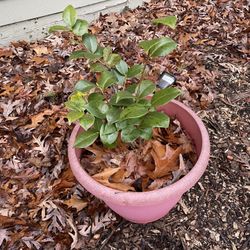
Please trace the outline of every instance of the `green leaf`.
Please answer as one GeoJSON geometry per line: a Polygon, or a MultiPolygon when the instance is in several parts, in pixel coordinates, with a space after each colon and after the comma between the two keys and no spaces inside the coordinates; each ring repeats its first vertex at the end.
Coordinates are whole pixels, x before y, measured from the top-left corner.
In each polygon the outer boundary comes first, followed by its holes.
{"type": "Polygon", "coordinates": [[[140,137],[143,139],[147,140],[151,139],[153,131],[152,132],[152,128],[141,128],[139,129],[140,133],[140,137]]]}
{"type": "Polygon", "coordinates": [[[140,131],[136,128],[134,126],[130,126],[128,127],[127,127],[121,131],[121,138],[123,142],[127,143],[135,141],[140,135],[140,131]]]}
{"type": "Polygon", "coordinates": [[[154,111],[156,112],[151,112],[145,115],[145,116],[142,121],[140,125],[140,127],[145,128],[152,128],[157,127],[166,128],[168,127],[170,122],[170,118],[165,114],[160,112],[154,111]]]}
{"type": "Polygon", "coordinates": [[[124,99],[118,102],[116,102],[116,98],[117,94],[115,94],[111,97],[110,101],[110,105],[111,104],[115,106],[128,106],[134,103],[134,100],[132,99],[124,99]]]}
{"type": "Polygon", "coordinates": [[[92,129],[91,130],[85,131],[79,134],[76,139],[74,146],[78,148],[85,148],[89,146],[94,143],[97,138],[98,138],[99,134],[99,132],[92,129]]]}
{"type": "Polygon", "coordinates": [[[103,50],[103,60],[106,62],[107,61],[109,56],[112,52],[112,48],[110,47],[105,47],[103,50]]]}
{"type": "Polygon", "coordinates": [[[81,36],[87,33],[88,33],[88,22],[85,20],[77,19],[77,20],[74,26],[73,27],[73,33],[78,36],[81,36]]]}
{"type": "Polygon", "coordinates": [[[126,108],[122,111],[120,116],[120,120],[124,120],[128,119],[137,118],[144,116],[148,111],[148,107],[147,109],[144,105],[140,104],[134,104],[126,108]]]}
{"type": "Polygon", "coordinates": [[[75,25],[77,16],[76,11],[72,5],[68,5],[64,10],[63,13],[62,18],[63,16],[63,20],[67,26],[72,28],[75,25]]]}
{"type": "Polygon", "coordinates": [[[124,60],[120,60],[120,61],[116,66],[117,71],[122,75],[125,76],[127,74],[128,70],[128,66],[127,64],[124,60]]]}
{"type": "Polygon", "coordinates": [[[162,24],[166,26],[168,26],[173,29],[177,28],[176,27],[177,17],[175,16],[165,16],[167,17],[158,18],[153,20],[152,22],[155,24],[162,24]]]}
{"type": "Polygon", "coordinates": [[[94,130],[95,130],[99,132],[103,123],[102,119],[96,118],[95,117],[94,126],[93,124],[94,130]]]}
{"type": "Polygon", "coordinates": [[[83,51],[83,57],[85,57],[85,58],[90,60],[93,61],[94,61],[101,58],[103,56],[101,55],[96,53],[92,53],[87,51],[83,51]]]}
{"type": "Polygon", "coordinates": [[[103,101],[104,97],[101,93],[98,93],[94,92],[96,93],[91,93],[88,97],[88,102],[93,102],[91,101],[95,102],[98,102],[103,101]]]}
{"type": "Polygon", "coordinates": [[[116,107],[111,106],[106,114],[106,118],[108,122],[109,123],[111,124],[117,122],[119,119],[121,111],[121,109],[116,107]]]}
{"type": "Polygon", "coordinates": [[[66,27],[61,25],[53,25],[55,26],[51,26],[49,29],[50,34],[52,32],[59,31],[59,30],[63,31],[70,30],[66,27]]]}
{"type": "Polygon", "coordinates": [[[132,94],[135,93],[135,90],[137,86],[137,84],[132,84],[130,85],[125,89],[132,94]]]}
{"type": "Polygon", "coordinates": [[[100,133],[100,138],[103,144],[108,146],[109,145],[113,144],[116,140],[118,136],[118,132],[115,126],[116,125],[110,124],[104,124],[101,126],[100,133]]]}
{"type": "Polygon", "coordinates": [[[103,71],[101,74],[101,76],[98,82],[97,83],[98,86],[103,90],[117,82],[115,75],[111,72],[107,71],[103,71]]]}
{"type": "Polygon", "coordinates": [[[70,59],[74,59],[83,58],[84,56],[84,51],[80,50],[72,52],[69,58],[70,59]]]}
{"type": "Polygon", "coordinates": [[[96,117],[102,119],[104,119],[106,117],[106,113],[107,113],[109,108],[107,104],[105,102],[101,101],[91,101],[86,105],[86,109],[89,110],[87,111],[96,117]]]}
{"type": "Polygon", "coordinates": [[[175,42],[170,38],[166,37],[162,37],[162,38],[153,39],[148,41],[143,41],[139,43],[139,46],[145,50],[148,54],[150,57],[163,56],[164,56],[172,52],[177,46],[176,42],[175,42]]]}
{"type": "Polygon", "coordinates": [[[102,72],[107,70],[107,68],[103,65],[100,63],[93,63],[91,64],[90,65],[90,71],[93,72],[102,72]]]}
{"type": "Polygon", "coordinates": [[[154,92],[156,87],[154,83],[152,81],[148,80],[143,80],[142,82],[137,85],[135,92],[138,97],[141,98],[145,97],[154,92]]]}
{"type": "Polygon", "coordinates": [[[137,102],[140,104],[144,105],[146,107],[152,108],[151,103],[151,101],[146,99],[141,99],[137,102]]]}
{"type": "Polygon", "coordinates": [[[134,96],[129,92],[125,90],[126,91],[121,91],[117,92],[116,97],[116,103],[117,103],[122,100],[125,99],[134,99],[134,96]]]}
{"type": "Polygon", "coordinates": [[[126,128],[127,127],[135,126],[136,124],[136,126],[140,125],[140,124],[142,120],[141,118],[136,118],[132,119],[126,120],[116,122],[116,124],[115,124],[118,130],[121,130],[126,128]]]}
{"type": "Polygon", "coordinates": [[[86,130],[87,130],[93,125],[95,121],[95,117],[89,114],[85,114],[84,116],[79,119],[79,122],[81,126],[82,127],[86,130]]]}
{"type": "Polygon", "coordinates": [[[95,36],[91,34],[85,34],[83,37],[83,43],[88,50],[93,53],[95,53],[97,49],[98,45],[97,40],[95,36]]]}
{"type": "Polygon", "coordinates": [[[125,77],[122,75],[116,70],[112,70],[112,74],[113,72],[116,77],[117,81],[119,84],[123,84],[125,80],[125,77]]]}
{"type": "Polygon", "coordinates": [[[68,112],[67,117],[68,120],[70,124],[73,122],[74,122],[83,116],[85,114],[81,111],[72,110],[68,112]]]}
{"type": "Polygon", "coordinates": [[[111,54],[110,54],[105,62],[111,67],[113,67],[120,62],[121,58],[122,57],[118,54],[113,53],[111,54]]]}
{"type": "Polygon", "coordinates": [[[143,65],[137,64],[135,65],[134,65],[128,69],[127,76],[129,78],[135,77],[136,76],[142,73],[143,67],[143,65]]]}
{"type": "Polygon", "coordinates": [[[168,88],[164,89],[163,89],[155,93],[151,100],[151,102],[152,106],[156,107],[160,105],[162,105],[170,101],[175,98],[181,94],[181,91],[179,89],[171,87],[168,88]]]}
{"type": "Polygon", "coordinates": [[[75,87],[75,91],[76,90],[83,92],[87,92],[92,89],[96,87],[97,86],[93,83],[85,80],[80,80],[76,83],[75,87]]]}
{"type": "Polygon", "coordinates": [[[83,97],[85,96],[84,94],[78,91],[76,92],[74,92],[69,98],[67,102],[65,102],[65,106],[70,110],[78,111],[83,112],[85,109],[85,105],[86,103],[83,97]]]}

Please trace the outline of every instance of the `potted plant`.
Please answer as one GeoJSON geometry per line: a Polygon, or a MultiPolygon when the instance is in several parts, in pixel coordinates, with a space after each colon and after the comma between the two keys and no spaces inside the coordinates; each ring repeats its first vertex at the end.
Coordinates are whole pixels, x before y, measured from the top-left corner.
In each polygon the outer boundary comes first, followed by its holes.
{"type": "MultiPolygon", "coordinates": [[[[92,78],[78,81],[75,85],[75,89],[65,104],[69,111],[67,116],[70,123],[76,123],[69,140],[68,149],[68,155],[71,168],[77,180],[91,193],[102,200],[113,210],[128,220],[138,223],[146,223],[157,220],[167,214],[170,209],[177,203],[183,194],[197,182],[205,170],[208,163],[210,148],[208,133],[199,117],[187,107],[179,102],[172,100],[181,94],[178,89],[173,87],[157,90],[155,84],[147,79],[146,68],[152,59],[159,56],[165,56],[173,51],[178,45],[169,37],[153,38],[147,41],[142,41],[138,44],[145,52],[145,60],[144,64],[129,65],[116,53],[109,47],[103,47],[98,44],[96,37],[88,32],[88,23],[84,20],[77,19],[76,10],[70,5],[63,11],[63,19],[66,26],[52,26],[49,31],[68,30],[81,37],[83,49],[73,52],[70,57],[72,59],[83,58],[87,59],[92,78]],[[181,125],[181,129],[187,133],[193,142],[197,157],[195,164],[186,175],[174,182],[164,182],[169,184],[156,190],[137,192],[130,184],[131,188],[124,182],[118,184],[106,180],[105,176],[132,182],[126,175],[128,161],[121,160],[118,165],[123,161],[123,167],[105,165],[106,169],[102,169],[92,177],[86,170],[84,164],[81,164],[81,154],[96,153],[97,148],[103,148],[103,152],[109,152],[109,156],[119,151],[124,159],[129,155],[116,149],[127,145],[125,150],[143,152],[135,148],[134,143],[139,147],[147,147],[146,141],[150,141],[156,129],[168,128],[170,121],[170,117],[175,117],[181,125]]],[[[176,16],[169,16],[153,20],[154,24],[166,25],[174,30],[176,24],[176,16]]],[[[150,181],[157,171],[151,163],[150,170],[143,168],[142,180],[150,181]]],[[[164,164],[170,165],[174,162],[180,162],[179,154],[173,158],[177,150],[168,149],[172,156],[164,164]]],[[[172,178],[172,174],[166,172],[163,167],[161,179],[172,178]]],[[[152,160],[146,152],[144,157],[152,160]]],[[[168,144],[161,146],[167,149],[168,144]]],[[[158,156],[157,148],[154,153],[158,156]]],[[[140,163],[147,160],[140,159],[140,163]]],[[[99,153],[99,158],[104,156],[99,153]]]]}

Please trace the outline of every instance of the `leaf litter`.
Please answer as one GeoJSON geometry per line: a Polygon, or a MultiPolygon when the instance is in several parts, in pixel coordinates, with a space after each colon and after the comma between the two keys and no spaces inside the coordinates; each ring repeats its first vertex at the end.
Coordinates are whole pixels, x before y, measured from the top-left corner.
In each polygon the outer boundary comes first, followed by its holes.
{"type": "Polygon", "coordinates": [[[130,144],[122,144],[112,150],[103,148],[98,142],[82,151],[81,162],[83,168],[89,172],[96,181],[108,187],[123,191],[148,191],[160,188],[171,184],[176,181],[184,175],[192,168],[196,161],[196,155],[194,146],[191,140],[180,127],[180,123],[176,120],[172,119],[169,128],[165,129],[159,128],[154,129],[152,140],[146,141],[138,140],[130,144]],[[185,165],[187,161],[189,164],[185,165]]]}
{"type": "MultiPolygon", "coordinates": [[[[182,90],[181,101],[196,110],[207,126],[212,140],[212,154],[209,169],[200,181],[198,186],[184,196],[181,203],[165,218],[157,222],[142,226],[125,222],[121,224],[121,219],[112,212],[101,202],[92,196],[77,183],[67,163],[67,140],[72,127],[67,125],[63,103],[72,91],[75,83],[89,73],[84,60],[74,61],[68,60],[70,53],[78,48],[77,43],[71,43],[75,38],[65,32],[34,42],[14,41],[6,48],[0,48],[0,183],[0,249],[24,249],[28,248],[61,249],[86,249],[159,248],[159,244],[166,249],[217,249],[249,249],[249,228],[249,197],[247,197],[249,173],[249,94],[248,57],[249,5],[246,0],[224,1],[180,1],[151,1],[133,10],[126,9],[121,13],[103,14],[89,27],[102,43],[110,46],[123,54],[128,63],[141,63],[143,59],[141,51],[136,45],[138,41],[150,39],[155,31],[158,36],[169,35],[179,43],[178,50],[165,59],[153,61],[148,69],[151,80],[156,81],[158,74],[165,70],[176,76],[178,85],[182,90]],[[179,19],[176,33],[161,27],[156,32],[150,23],[150,19],[162,17],[166,15],[176,15],[179,19]],[[40,146],[35,140],[39,138],[42,151],[33,149],[40,146]]],[[[148,177],[142,178],[138,186],[144,189],[155,189],[165,184],[168,175],[156,179],[148,186],[148,177]]],[[[173,181],[185,173],[185,168],[190,169],[190,163],[179,155],[179,169],[172,172],[171,177],[173,181]]],[[[124,169],[118,170],[112,177],[113,184],[124,179],[124,169]]],[[[111,158],[110,162],[118,167],[124,158],[111,158]]],[[[136,169],[136,175],[143,176],[145,172],[144,164],[136,169]]],[[[133,156],[129,156],[131,168],[126,171],[132,173],[134,169],[133,156]]],[[[164,138],[157,130],[153,133],[163,143],[164,138]]],[[[96,147],[96,162],[103,160],[96,147]]],[[[152,165],[147,167],[152,173],[156,167],[152,165]]],[[[132,182],[127,178],[125,185],[130,186],[132,182]]],[[[146,145],[144,153],[153,145],[146,145]]],[[[91,164],[86,160],[84,164],[91,164]]]]}

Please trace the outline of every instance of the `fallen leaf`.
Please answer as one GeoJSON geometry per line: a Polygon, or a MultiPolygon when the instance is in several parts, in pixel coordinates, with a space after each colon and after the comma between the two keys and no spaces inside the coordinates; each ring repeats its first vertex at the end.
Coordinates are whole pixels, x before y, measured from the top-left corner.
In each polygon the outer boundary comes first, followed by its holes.
{"type": "Polygon", "coordinates": [[[70,199],[63,202],[65,204],[69,207],[76,208],[78,213],[80,211],[88,205],[88,202],[85,201],[77,198],[76,196],[72,196],[70,199]]]}
{"type": "Polygon", "coordinates": [[[32,49],[36,52],[37,56],[41,56],[43,54],[48,54],[49,52],[47,47],[43,46],[38,46],[32,49]]]}
{"type": "Polygon", "coordinates": [[[23,127],[27,129],[30,128],[36,128],[45,118],[45,116],[49,116],[53,114],[54,112],[54,110],[51,110],[48,109],[44,110],[44,111],[32,116],[31,116],[30,120],[31,118],[31,124],[26,125],[23,127]]]}

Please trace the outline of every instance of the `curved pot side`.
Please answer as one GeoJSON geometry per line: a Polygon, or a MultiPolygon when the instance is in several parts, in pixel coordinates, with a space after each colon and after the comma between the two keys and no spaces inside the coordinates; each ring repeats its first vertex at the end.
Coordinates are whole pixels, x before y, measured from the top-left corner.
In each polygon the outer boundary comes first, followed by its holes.
{"type": "MultiPolygon", "coordinates": [[[[91,178],[81,165],[79,161],[81,150],[77,150],[73,147],[76,136],[79,132],[80,126],[76,125],[71,134],[68,146],[68,154],[70,165],[74,175],[81,185],[94,195],[103,200],[115,211],[126,218],[126,216],[118,211],[121,207],[126,206],[134,207],[143,206],[147,206],[151,207],[153,204],[157,205],[169,203],[164,208],[165,213],[161,216],[154,216],[158,219],[168,212],[178,201],[182,195],[184,193],[192,187],[200,179],[206,168],[208,163],[210,152],[210,146],[208,133],[201,120],[195,113],[184,105],[177,101],[172,101],[158,109],[165,112],[169,115],[175,115],[180,122],[182,126],[187,132],[193,140],[195,144],[197,152],[199,156],[197,162],[189,173],[178,181],[171,185],[157,190],[146,192],[122,192],[102,185],[91,178]]],[[[152,220],[146,221],[147,222],[140,221],[144,223],[155,220],[151,215],[152,220]]],[[[160,209],[158,214],[162,214],[161,209],[160,209]]],[[[132,222],[137,220],[130,219],[132,222]]]]}

